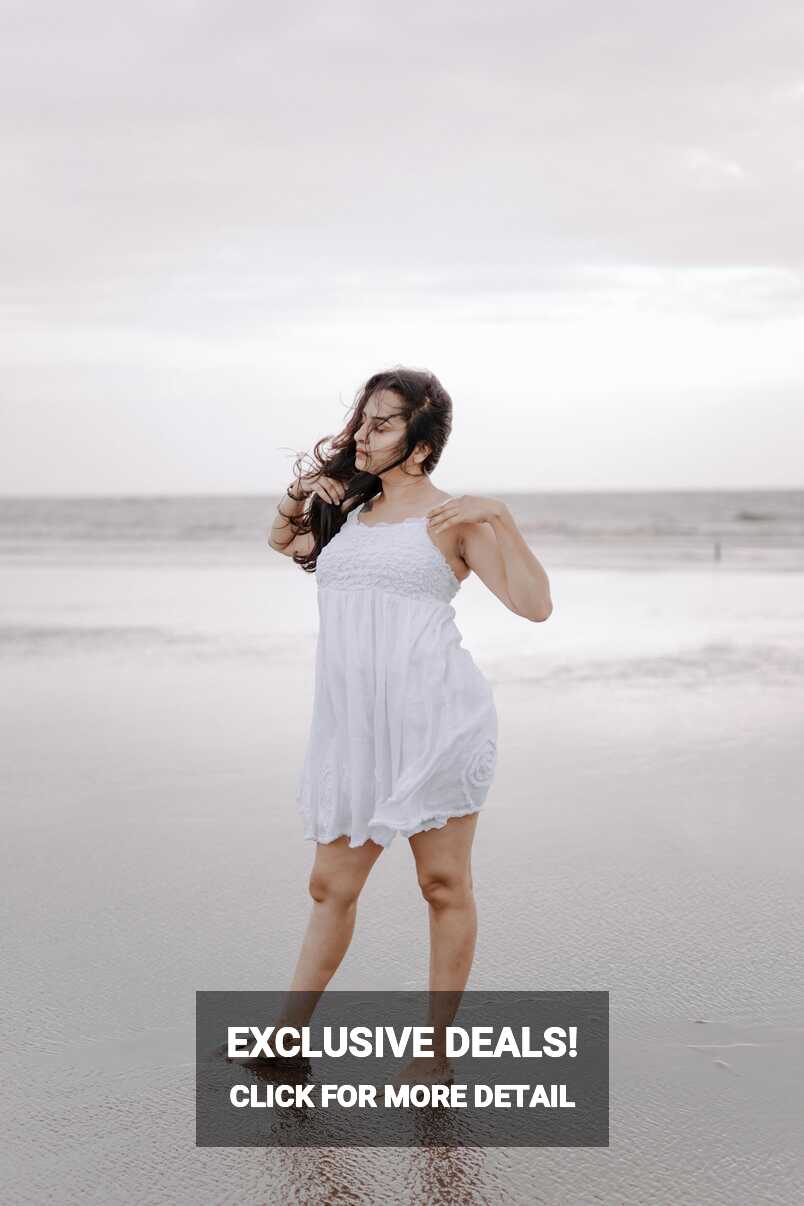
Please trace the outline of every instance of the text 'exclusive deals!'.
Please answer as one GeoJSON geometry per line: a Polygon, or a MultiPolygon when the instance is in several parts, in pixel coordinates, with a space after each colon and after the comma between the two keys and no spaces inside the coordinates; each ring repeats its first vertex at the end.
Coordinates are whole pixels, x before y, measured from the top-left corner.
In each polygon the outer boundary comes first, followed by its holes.
{"type": "Polygon", "coordinates": [[[591,992],[466,992],[462,994],[413,992],[330,992],[322,994],[267,992],[198,992],[196,996],[196,1141],[198,1146],[607,1146],[609,1141],[609,993],[591,992]]]}

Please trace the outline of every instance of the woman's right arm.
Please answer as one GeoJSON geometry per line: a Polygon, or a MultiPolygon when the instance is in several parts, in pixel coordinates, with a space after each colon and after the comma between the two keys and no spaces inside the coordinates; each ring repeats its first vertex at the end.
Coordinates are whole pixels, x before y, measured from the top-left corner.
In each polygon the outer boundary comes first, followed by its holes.
{"type": "Polygon", "coordinates": [[[286,517],[295,517],[303,512],[309,498],[314,494],[318,494],[324,501],[335,504],[339,503],[345,491],[343,484],[327,477],[320,478],[315,473],[296,477],[286,491],[278,505],[276,517],[269,532],[268,543],[271,548],[288,556],[298,552],[306,554],[311,552],[316,541],[312,533],[305,533],[294,537],[292,528],[286,517]]]}

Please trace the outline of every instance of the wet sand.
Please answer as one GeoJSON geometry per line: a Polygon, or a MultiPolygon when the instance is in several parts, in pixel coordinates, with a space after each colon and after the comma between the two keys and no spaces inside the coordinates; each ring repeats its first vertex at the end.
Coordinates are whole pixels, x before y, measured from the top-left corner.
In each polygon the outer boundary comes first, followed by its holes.
{"type": "MultiPolygon", "coordinates": [[[[5,895],[3,1019],[5,1034],[4,1174],[12,1201],[177,1203],[269,1201],[639,1203],[790,1203],[801,1198],[804,1035],[801,749],[803,579],[799,574],[561,571],[554,580],[556,612],[547,624],[527,626],[477,590],[457,604],[465,643],[495,683],[501,737],[498,776],[478,826],[473,864],[481,927],[470,988],[609,989],[612,1009],[611,1147],[606,1150],[199,1150],[194,1147],[194,994],[197,989],[284,988],[307,914],[306,875],[312,856],[291,803],[311,702],[315,583],[282,564],[280,570],[176,570],[27,569],[8,579],[2,620],[17,635],[3,647],[2,734],[12,756],[4,769],[5,895]]],[[[361,900],[356,936],[333,988],[415,988],[426,984],[426,919],[407,843],[398,839],[377,863],[361,900]]]]}

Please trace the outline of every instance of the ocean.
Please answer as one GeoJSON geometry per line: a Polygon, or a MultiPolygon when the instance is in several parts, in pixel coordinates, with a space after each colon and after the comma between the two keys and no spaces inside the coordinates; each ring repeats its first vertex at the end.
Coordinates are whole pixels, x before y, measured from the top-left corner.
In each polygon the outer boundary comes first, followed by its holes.
{"type": "MultiPolygon", "coordinates": [[[[804,491],[754,492],[687,492],[501,495],[550,577],[555,611],[548,625],[529,625],[506,610],[473,574],[463,584],[454,605],[467,644],[493,682],[664,681],[705,682],[721,678],[780,682],[804,680],[799,582],[804,563],[804,491]]],[[[278,498],[208,497],[190,498],[1,499],[0,503],[0,656],[49,657],[63,654],[235,659],[258,657],[305,671],[312,661],[317,620],[315,579],[266,544],[278,498]]]]}
{"type": "MultiPolygon", "coordinates": [[[[804,490],[591,492],[494,494],[508,505],[533,549],[545,551],[554,565],[605,568],[628,567],[639,568],[708,565],[719,559],[733,568],[804,569],[804,490]]],[[[279,498],[268,496],[202,496],[196,497],[0,498],[0,556],[5,563],[56,562],[73,558],[122,561],[193,562],[221,559],[251,563],[265,558],[265,538],[279,498]]]]}

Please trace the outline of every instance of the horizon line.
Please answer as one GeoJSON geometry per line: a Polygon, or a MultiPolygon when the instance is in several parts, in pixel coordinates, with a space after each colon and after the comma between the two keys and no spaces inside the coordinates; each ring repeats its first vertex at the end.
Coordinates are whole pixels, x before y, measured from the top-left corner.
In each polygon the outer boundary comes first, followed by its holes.
{"type": "MultiPolygon", "coordinates": [[[[186,500],[209,498],[234,499],[268,499],[285,494],[286,485],[269,491],[240,492],[213,490],[208,491],[96,493],[62,492],[46,493],[0,493],[0,502],[47,500],[56,501],[149,500],[153,501],[186,500]]],[[[804,484],[798,485],[683,486],[643,487],[588,487],[537,489],[507,489],[498,491],[502,496],[521,495],[644,494],[757,493],[792,493],[804,491],[804,484]]],[[[487,496],[490,491],[462,488],[457,488],[450,493],[487,496]]]]}

